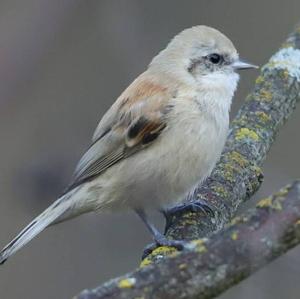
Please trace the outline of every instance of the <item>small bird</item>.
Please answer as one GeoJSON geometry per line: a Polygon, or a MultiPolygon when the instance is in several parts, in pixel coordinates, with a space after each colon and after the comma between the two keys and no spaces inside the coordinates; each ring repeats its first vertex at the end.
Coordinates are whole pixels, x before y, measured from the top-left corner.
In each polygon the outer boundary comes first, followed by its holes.
{"type": "Polygon", "coordinates": [[[119,97],[99,122],[92,139],[91,145],[79,161],[70,184],[59,198],[20,232],[0,253],[0,263],[4,263],[7,259],[47,227],[90,211],[114,211],[128,209],[134,210],[147,226],[157,244],[162,245],[176,245],[176,240],[169,240],[154,227],[147,218],[146,210],[150,208],[163,210],[179,202],[210,174],[220,156],[227,136],[229,124],[229,112],[232,100],[239,78],[237,70],[258,67],[241,60],[232,42],[218,30],[205,26],[195,26],[181,32],[170,41],[166,48],[153,58],[146,71],[139,75],[119,97]]]}

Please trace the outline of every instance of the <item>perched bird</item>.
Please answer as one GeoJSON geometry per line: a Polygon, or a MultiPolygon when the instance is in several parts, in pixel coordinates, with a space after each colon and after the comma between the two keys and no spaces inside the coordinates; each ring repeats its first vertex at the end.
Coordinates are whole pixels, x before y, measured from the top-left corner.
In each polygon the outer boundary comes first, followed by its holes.
{"type": "Polygon", "coordinates": [[[240,69],[257,68],[254,65],[241,61],[233,44],[227,37],[217,30],[206,26],[196,26],[183,31],[173,38],[166,48],[153,58],[146,71],[137,77],[121,95],[102,118],[93,136],[91,145],[77,165],[71,183],[59,199],[37,217],[16,236],[0,253],[1,264],[48,226],[87,212],[94,211],[98,212],[115,210],[132,209],[139,215],[153,235],[155,241],[161,245],[173,245],[175,241],[169,240],[156,229],[148,220],[145,210],[149,208],[163,209],[180,201],[209,175],[219,158],[225,142],[229,125],[229,112],[232,100],[239,78],[236,71],[240,69]]]}

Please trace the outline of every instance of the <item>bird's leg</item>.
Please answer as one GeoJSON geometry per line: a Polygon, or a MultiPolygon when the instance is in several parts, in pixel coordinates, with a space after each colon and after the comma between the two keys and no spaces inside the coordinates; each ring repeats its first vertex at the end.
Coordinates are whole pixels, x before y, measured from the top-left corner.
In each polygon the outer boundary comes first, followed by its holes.
{"type": "Polygon", "coordinates": [[[180,240],[173,240],[167,239],[165,235],[158,231],[156,227],[150,222],[147,216],[147,215],[143,209],[135,209],[136,213],[146,226],[152,235],[155,242],[154,244],[151,244],[145,248],[144,253],[142,258],[143,258],[149,254],[156,248],[159,246],[163,246],[174,247],[179,250],[181,250],[184,248],[185,242],[180,240]]]}

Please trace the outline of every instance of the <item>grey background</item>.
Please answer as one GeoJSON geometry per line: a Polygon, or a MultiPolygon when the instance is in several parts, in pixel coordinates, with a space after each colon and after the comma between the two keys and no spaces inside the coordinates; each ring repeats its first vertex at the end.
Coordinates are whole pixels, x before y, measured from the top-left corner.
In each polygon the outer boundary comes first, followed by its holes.
{"type": "MultiPolygon", "coordinates": [[[[173,1],[143,0],[112,1],[31,0],[23,1],[7,0],[0,3],[0,242],[3,246],[26,224],[52,202],[67,183],[77,160],[88,145],[94,129],[99,119],[120,93],[147,65],[152,57],[178,32],[193,25],[204,24],[218,28],[233,40],[241,55],[256,64],[263,64],[278,47],[287,34],[300,19],[300,0],[272,1],[215,1],[173,1]]],[[[132,213],[112,215],[87,215],[48,229],[0,268],[0,298],[70,298],[82,289],[94,286],[112,277],[129,271],[138,265],[143,247],[151,240],[144,227],[132,213]]],[[[300,291],[299,279],[300,249],[297,248],[220,297],[222,298],[298,298],[300,291]]],[[[279,136],[264,166],[266,180],[258,196],[267,195],[299,175],[299,137],[300,113],[299,108],[279,136]]],[[[243,73],[232,112],[233,116],[253,84],[258,72],[252,71],[243,73]]],[[[153,218],[162,228],[163,220],[156,213],[153,218]]]]}

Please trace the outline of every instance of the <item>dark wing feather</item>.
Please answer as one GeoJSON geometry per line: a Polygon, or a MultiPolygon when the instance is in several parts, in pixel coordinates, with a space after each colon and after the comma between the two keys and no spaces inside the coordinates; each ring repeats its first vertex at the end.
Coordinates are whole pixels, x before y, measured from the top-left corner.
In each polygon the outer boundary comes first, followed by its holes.
{"type": "Polygon", "coordinates": [[[110,167],[121,160],[130,156],[136,152],[149,145],[155,140],[156,140],[166,126],[162,118],[158,119],[149,119],[145,117],[139,117],[132,122],[128,129],[120,132],[120,128],[116,129],[110,129],[108,133],[94,142],[80,160],[73,176],[72,182],[65,191],[64,194],[76,187],[91,180],[102,173],[110,167]]]}
{"type": "Polygon", "coordinates": [[[166,126],[165,120],[167,115],[172,109],[166,109],[169,105],[169,101],[175,96],[166,87],[147,78],[147,74],[145,72],[133,82],[122,94],[102,118],[97,127],[92,140],[93,143],[81,159],[76,168],[71,183],[65,192],[67,192],[80,185],[95,178],[100,175],[109,168],[120,161],[149,146],[157,139],[166,126]]]}

